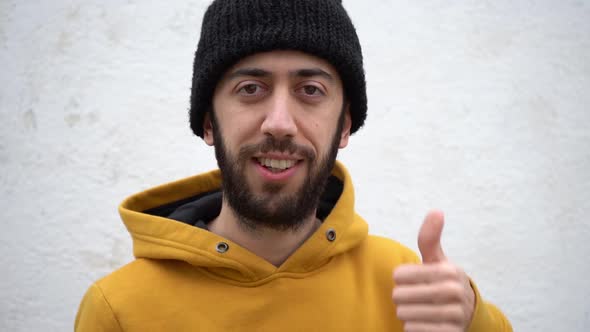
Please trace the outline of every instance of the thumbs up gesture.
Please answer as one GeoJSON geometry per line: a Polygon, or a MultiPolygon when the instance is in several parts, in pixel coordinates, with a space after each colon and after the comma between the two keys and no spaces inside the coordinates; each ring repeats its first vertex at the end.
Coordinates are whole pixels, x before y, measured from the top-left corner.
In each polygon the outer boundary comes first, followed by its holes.
{"type": "Polygon", "coordinates": [[[446,257],[442,249],[440,240],[444,223],[444,217],[441,211],[431,211],[426,217],[418,235],[418,244],[423,263],[422,265],[402,265],[394,270],[393,277],[395,284],[392,295],[393,300],[397,307],[397,317],[404,322],[404,331],[426,331],[430,332],[439,331],[466,331],[473,314],[475,303],[475,295],[468,278],[463,270],[449,261],[446,257]]]}

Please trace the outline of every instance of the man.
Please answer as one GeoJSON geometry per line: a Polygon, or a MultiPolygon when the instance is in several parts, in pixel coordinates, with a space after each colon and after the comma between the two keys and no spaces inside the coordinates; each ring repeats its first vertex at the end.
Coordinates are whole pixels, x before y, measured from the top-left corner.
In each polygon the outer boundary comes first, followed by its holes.
{"type": "Polygon", "coordinates": [[[93,284],[82,301],[74,328],[79,331],[511,331],[510,324],[497,308],[483,300],[475,286],[460,268],[448,261],[439,246],[444,216],[435,210],[427,215],[418,238],[423,265],[415,253],[395,241],[367,235],[367,223],[354,212],[354,195],[351,179],[343,165],[335,161],[338,149],[346,147],[349,137],[363,125],[366,115],[366,95],[361,50],[354,27],[339,0],[215,0],[206,12],[195,58],[190,117],[192,130],[214,149],[220,170],[173,182],[130,197],[119,206],[122,218],[132,236],[136,260],[93,284]]]}

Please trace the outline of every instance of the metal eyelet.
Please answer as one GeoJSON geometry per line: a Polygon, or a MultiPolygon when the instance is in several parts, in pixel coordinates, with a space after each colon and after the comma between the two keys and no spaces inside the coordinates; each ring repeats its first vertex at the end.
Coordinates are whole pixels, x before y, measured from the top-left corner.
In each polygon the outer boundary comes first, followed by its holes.
{"type": "Polygon", "coordinates": [[[334,229],[330,229],[326,231],[326,236],[328,240],[328,241],[332,242],[335,241],[336,237],[336,231],[334,229]]]}
{"type": "Polygon", "coordinates": [[[216,247],[217,252],[222,253],[224,253],[228,251],[229,249],[229,245],[225,242],[219,242],[216,247]]]}

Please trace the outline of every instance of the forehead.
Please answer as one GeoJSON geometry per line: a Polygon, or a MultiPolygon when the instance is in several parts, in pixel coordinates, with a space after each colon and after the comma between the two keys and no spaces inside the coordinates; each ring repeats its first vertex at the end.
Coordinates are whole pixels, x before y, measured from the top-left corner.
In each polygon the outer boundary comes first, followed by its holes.
{"type": "Polygon", "coordinates": [[[278,74],[295,70],[318,68],[324,71],[334,77],[339,79],[339,76],[335,68],[328,62],[321,58],[305,53],[299,51],[281,50],[259,53],[244,58],[227,70],[226,75],[240,69],[247,68],[255,68],[262,69],[269,72],[278,74]]]}

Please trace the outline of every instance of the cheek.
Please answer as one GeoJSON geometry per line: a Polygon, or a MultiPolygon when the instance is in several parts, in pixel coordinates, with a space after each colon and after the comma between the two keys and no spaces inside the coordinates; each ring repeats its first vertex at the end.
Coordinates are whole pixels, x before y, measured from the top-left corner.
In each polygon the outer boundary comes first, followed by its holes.
{"type": "Polygon", "coordinates": [[[252,117],[248,118],[240,117],[235,117],[228,121],[225,122],[223,128],[223,132],[226,142],[231,142],[231,144],[237,147],[241,146],[245,144],[251,144],[259,142],[261,138],[259,134],[259,128],[252,117]]]}
{"type": "Polygon", "coordinates": [[[220,128],[224,138],[227,142],[231,141],[234,142],[237,140],[243,139],[247,132],[251,130],[253,120],[253,117],[242,111],[239,107],[239,105],[235,105],[230,102],[224,101],[219,101],[216,110],[218,125],[220,128]]]}
{"type": "Polygon", "coordinates": [[[308,142],[315,151],[318,156],[324,153],[328,148],[331,142],[331,138],[333,133],[333,128],[329,127],[325,121],[325,123],[319,120],[313,120],[307,119],[308,122],[299,127],[299,131],[308,142]]]}

